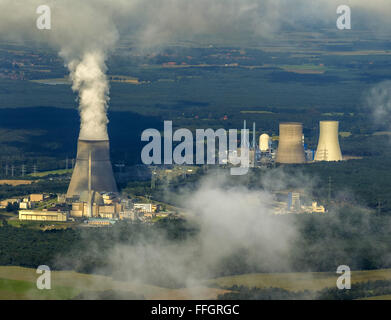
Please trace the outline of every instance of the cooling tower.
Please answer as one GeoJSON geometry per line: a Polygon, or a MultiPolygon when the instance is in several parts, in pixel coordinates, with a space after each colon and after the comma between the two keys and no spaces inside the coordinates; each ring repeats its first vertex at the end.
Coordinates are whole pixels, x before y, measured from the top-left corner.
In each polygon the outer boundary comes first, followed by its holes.
{"type": "Polygon", "coordinates": [[[281,123],[279,127],[279,141],[276,160],[277,163],[288,164],[296,164],[305,163],[305,155],[302,140],[302,123],[281,123]]]}
{"type": "Polygon", "coordinates": [[[261,152],[265,152],[269,150],[269,146],[270,136],[267,134],[262,134],[259,139],[259,148],[261,152]]]}
{"type": "Polygon", "coordinates": [[[340,148],[338,136],[338,132],[339,122],[337,121],[320,121],[320,133],[318,145],[317,150],[315,156],[315,161],[342,161],[342,156],[340,148]]]}
{"type": "Polygon", "coordinates": [[[78,143],[77,157],[75,166],[69,187],[68,189],[66,199],[77,198],[83,201],[88,201],[92,191],[93,192],[117,192],[117,188],[112,169],[109,152],[109,140],[99,141],[79,140],[78,143]]]}

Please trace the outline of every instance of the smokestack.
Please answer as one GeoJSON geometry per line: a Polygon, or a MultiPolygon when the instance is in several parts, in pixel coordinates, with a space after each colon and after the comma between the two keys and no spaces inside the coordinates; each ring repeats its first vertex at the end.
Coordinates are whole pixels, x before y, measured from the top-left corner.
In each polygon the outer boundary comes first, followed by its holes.
{"type": "Polygon", "coordinates": [[[256,148],[256,124],[257,123],[253,122],[253,139],[252,146],[255,151],[256,148]]]}
{"type": "Polygon", "coordinates": [[[88,167],[88,201],[87,206],[88,204],[87,213],[87,217],[92,217],[92,159],[91,150],[89,150],[88,167]]]}
{"type": "Polygon", "coordinates": [[[117,188],[110,160],[109,151],[109,140],[103,140],[91,141],[89,140],[78,140],[78,146],[76,163],[66,197],[69,199],[73,198],[77,198],[82,201],[88,202],[92,201],[92,194],[95,192],[112,192],[117,193],[117,188]]]}
{"type": "Polygon", "coordinates": [[[340,148],[338,136],[338,132],[339,122],[337,121],[320,121],[320,133],[318,145],[317,150],[315,156],[315,161],[339,161],[343,160],[342,155],[340,148]]]}
{"type": "Polygon", "coordinates": [[[302,129],[302,124],[300,123],[290,122],[292,123],[281,123],[279,127],[279,141],[276,162],[284,164],[296,164],[305,163],[305,155],[303,146],[302,141],[303,130],[302,129]]]}

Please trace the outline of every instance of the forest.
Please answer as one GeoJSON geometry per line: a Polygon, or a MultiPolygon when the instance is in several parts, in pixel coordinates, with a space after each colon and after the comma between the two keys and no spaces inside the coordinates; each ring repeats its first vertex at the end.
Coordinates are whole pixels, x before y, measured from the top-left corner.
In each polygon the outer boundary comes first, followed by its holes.
{"type": "MultiPolygon", "coordinates": [[[[256,254],[253,247],[244,247],[225,257],[209,270],[211,277],[216,277],[248,273],[273,272],[303,272],[307,271],[320,272],[334,272],[340,264],[349,265],[352,270],[371,270],[391,267],[391,218],[386,216],[346,207],[336,212],[322,215],[304,215],[280,217],[295,225],[299,234],[290,245],[289,270],[284,266],[274,265],[272,266],[249,262],[252,255],[256,254]]],[[[39,265],[46,264],[57,270],[73,270],[86,273],[105,272],[111,273],[110,254],[117,245],[132,247],[140,245],[150,247],[181,245],[190,239],[196,246],[201,245],[198,238],[200,228],[196,223],[183,220],[163,219],[154,224],[145,224],[120,222],[110,228],[82,228],[61,230],[39,231],[25,227],[15,228],[6,224],[0,228],[0,265],[22,266],[35,268],[39,265]]],[[[148,273],[145,282],[166,287],[180,287],[185,286],[163,266],[158,273],[148,273]]],[[[149,257],[151,263],[156,263],[153,257],[149,257]]]]}
{"type": "Polygon", "coordinates": [[[337,288],[327,288],[317,291],[311,291],[307,290],[299,292],[294,292],[279,288],[269,288],[265,289],[255,288],[250,288],[242,286],[233,286],[229,288],[232,292],[221,295],[217,298],[220,300],[315,300],[351,300],[360,299],[378,296],[389,295],[391,292],[391,281],[385,281],[379,280],[377,281],[370,281],[362,283],[353,284],[350,290],[340,290],[337,288]]]}

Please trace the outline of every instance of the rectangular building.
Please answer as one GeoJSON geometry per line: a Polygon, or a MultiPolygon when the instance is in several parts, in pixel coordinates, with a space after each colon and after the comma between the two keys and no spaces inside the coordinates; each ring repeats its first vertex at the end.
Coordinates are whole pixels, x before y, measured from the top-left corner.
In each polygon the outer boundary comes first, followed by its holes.
{"type": "Polygon", "coordinates": [[[44,209],[45,210],[20,210],[19,213],[19,220],[26,221],[46,221],[59,222],[63,222],[67,221],[68,214],[69,213],[58,210],[59,211],[48,211],[44,209]]]}

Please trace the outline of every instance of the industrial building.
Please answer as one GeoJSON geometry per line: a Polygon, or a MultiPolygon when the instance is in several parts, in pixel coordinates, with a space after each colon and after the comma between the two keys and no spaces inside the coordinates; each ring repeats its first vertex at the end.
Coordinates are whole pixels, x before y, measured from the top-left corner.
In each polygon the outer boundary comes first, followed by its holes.
{"type": "Polygon", "coordinates": [[[302,140],[303,134],[303,128],[301,123],[291,122],[287,123],[281,123],[279,127],[279,142],[277,151],[276,162],[283,164],[301,164],[306,162],[306,159],[302,140]]]}
{"type": "Polygon", "coordinates": [[[157,211],[157,205],[156,205],[149,203],[134,203],[134,209],[144,213],[152,213],[157,211]]]}
{"type": "Polygon", "coordinates": [[[290,192],[288,196],[288,210],[291,211],[300,211],[301,209],[300,193],[296,192],[290,192]]]}
{"type": "Polygon", "coordinates": [[[45,209],[41,210],[20,210],[19,213],[19,220],[26,221],[42,221],[59,222],[63,222],[67,221],[68,217],[68,213],[60,210],[52,211],[45,209]]]}
{"type": "Polygon", "coordinates": [[[297,190],[295,191],[280,191],[275,193],[274,214],[304,214],[321,213],[325,213],[326,211],[325,207],[317,202],[313,200],[306,194],[304,190],[297,190]]]}
{"type": "Polygon", "coordinates": [[[34,202],[40,202],[45,200],[49,198],[49,195],[45,194],[30,194],[29,199],[29,201],[34,202]]]}
{"type": "Polygon", "coordinates": [[[115,219],[109,219],[95,218],[91,218],[86,221],[87,225],[92,226],[100,227],[103,226],[110,226],[116,223],[118,221],[115,219]]]}
{"type": "Polygon", "coordinates": [[[269,135],[267,134],[261,134],[259,138],[259,150],[262,152],[268,152],[271,148],[271,140],[269,135]]]}
{"type": "Polygon", "coordinates": [[[320,132],[318,145],[314,160],[317,161],[341,161],[343,160],[338,138],[339,122],[337,121],[320,121],[320,132]]]}
{"type": "Polygon", "coordinates": [[[8,206],[9,202],[11,204],[17,203],[18,205],[21,201],[21,199],[15,198],[10,198],[12,199],[8,199],[0,201],[0,209],[4,209],[8,206]]]}

